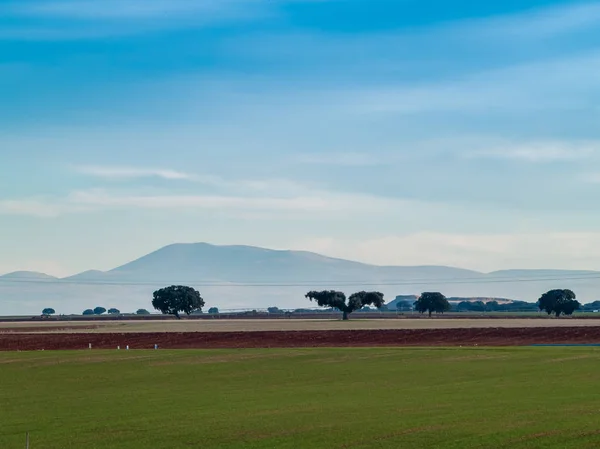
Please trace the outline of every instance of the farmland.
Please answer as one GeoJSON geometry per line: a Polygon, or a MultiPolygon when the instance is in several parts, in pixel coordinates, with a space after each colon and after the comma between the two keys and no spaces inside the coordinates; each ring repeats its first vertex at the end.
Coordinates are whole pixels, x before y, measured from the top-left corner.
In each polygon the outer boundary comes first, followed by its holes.
{"type": "Polygon", "coordinates": [[[582,318],[564,318],[558,319],[539,317],[531,318],[440,318],[366,319],[343,321],[336,319],[295,319],[291,320],[281,319],[241,319],[185,320],[126,321],[112,320],[66,321],[30,322],[0,322],[0,332],[79,332],[94,333],[117,332],[232,332],[271,331],[308,331],[353,330],[420,329],[460,329],[483,328],[552,328],[575,327],[596,327],[600,325],[600,319],[582,318]]]}
{"type": "Polygon", "coordinates": [[[209,448],[372,448],[418,447],[423,448],[598,448],[597,414],[600,407],[596,378],[600,350],[593,348],[352,348],[138,351],[0,352],[0,448],[23,448],[25,431],[31,431],[31,448],[57,449],[81,447],[101,449],[202,447],[209,448]]]}

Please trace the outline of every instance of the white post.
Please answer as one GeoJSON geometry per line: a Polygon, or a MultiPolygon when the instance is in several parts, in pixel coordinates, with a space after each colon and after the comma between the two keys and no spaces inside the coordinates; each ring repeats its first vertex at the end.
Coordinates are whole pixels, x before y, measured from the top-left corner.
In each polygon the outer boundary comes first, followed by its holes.
{"type": "Polygon", "coordinates": [[[126,348],[126,350],[129,350],[129,345],[127,345],[126,348]]]}
{"type": "Polygon", "coordinates": [[[30,445],[29,447],[29,432],[27,432],[26,435],[26,449],[29,449],[30,445]]]}
{"type": "Polygon", "coordinates": [[[92,345],[93,344],[89,343],[89,349],[92,349],[92,345]]]}

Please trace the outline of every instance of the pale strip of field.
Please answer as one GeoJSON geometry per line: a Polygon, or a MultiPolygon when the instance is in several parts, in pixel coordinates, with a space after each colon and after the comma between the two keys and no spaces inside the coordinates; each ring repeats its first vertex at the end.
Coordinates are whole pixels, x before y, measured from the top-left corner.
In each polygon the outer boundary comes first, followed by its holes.
{"type": "Polygon", "coordinates": [[[351,320],[346,322],[338,320],[285,320],[230,320],[224,319],[202,320],[162,321],[117,321],[57,322],[35,323],[28,322],[12,323],[0,323],[0,332],[9,330],[15,332],[42,332],[63,333],[86,332],[92,333],[133,332],[216,332],[239,331],[280,331],[325,330],[380,329],[432,329],[475,328],[587,327],[600,326],[600,320],[590,319],[526,319],[522,318],[494,319],[451,319],[436,318],[432,319],[351,320]]]}

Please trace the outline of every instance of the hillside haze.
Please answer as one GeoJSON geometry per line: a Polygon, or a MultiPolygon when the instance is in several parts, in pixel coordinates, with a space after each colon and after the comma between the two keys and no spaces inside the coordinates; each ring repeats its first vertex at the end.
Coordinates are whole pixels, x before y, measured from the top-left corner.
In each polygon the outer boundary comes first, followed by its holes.
{"type": "Polygon", "coordinates": [[[382,281],[401,278],[438,277],[464,278],[481,275],[477,272],[446,267],[381,267],[345,260],[327,257],[314,253],[302,251],[275,250],[246,246],[217,246],[204,243],[196,244],[176,244],[168,246],[132,262],[109,271],[105,276],[116,279],[128,279],[141,281],[178,280],[190,282],[199,281],[213,281],[243,283],[258,283],[273,282],[280,283],[348,281],[382,281]]]}
{"type": "Polygon", "coordinates": [[[37,314],[45,307],[53,307],[60,313],[79,313],[86,308],[97,306],[116,307],[123,311],[133,311],[140,307],[150,309],[152,292],[157,288],[173,284],[187,284],[199,289],[209,306],[216,306],[222,309],[263,308],[276,305],[282,308],[315,307],[303,295],[310,289],[340,289],[349,294],[358,290],[381,290],[389,303],[398,295],[418,294],[427,290],[441,291],[448,296],[499,297],[534,302],[545,291],[551,288],[572,288],[584,303],[598,299],[595,292],[600,290],[600,273],[591,271],[537,270],[506,270],[487,274],[469,270],[439,266],[377,266],[329,257],[305,251],[273,250],[248,246],[218,246],[205,243],[190,244],[173,244],[106,272],[90,270],[61,280],[41,273],[21,272],[0,276],[0,315],[37,314]]]}

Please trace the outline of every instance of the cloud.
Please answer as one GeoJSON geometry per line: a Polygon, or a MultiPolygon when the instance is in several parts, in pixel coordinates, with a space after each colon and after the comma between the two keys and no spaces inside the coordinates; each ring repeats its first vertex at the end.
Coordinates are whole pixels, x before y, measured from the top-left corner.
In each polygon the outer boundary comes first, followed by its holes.
{"type": "Polygon", "coordinates": [[[378,265],[432,265],[451,266],[486,271],[521,268],[526,269],[597,269],[599,260],[596,249],[600,244],[600,232],[550,232],[495,234],[460,234],[428,232],[421,232],[407,235],[389,235],[384,237],[346,240],[335,237],[320,237],[304,239],[291,244],[292,247],[316,252],[331,256],[361,261],[378,265]]]}
{"type": "Polygon", "coordinates": [[[344,95],[346,109],[355,114],[400,114],[447,113],[451,112],[500,114],[508,112],[512,114],[529,115],[542,112],[562,110],[573,112],[590,109],[591,93],[600,87],[600,79],[594,75],[600,68],[600,52],[594,51],[589,53],[549,60],[524,63],[497,69],[474,72],[455,81],[438,81],[425,84],[401,85],[390,85],[386,86],[382,83],[377,87],[366,87],[349,91],[344,95]]]}
{"type": "Polygon", "coordinates": [[[502,159],[540,163],[583,160],[594,156],[600,153],[600,142],[586,142],[551,141],[547,142],[512,143],[507,143],[488,149],[472,151],[464,153],[464,156],[470,158],[479,158],[502,159]]]}
{"type": "Polygon", "coordinates": [[[585,173],[581,175],[582,182],[583,181],[592,184],[600,184],[600,173],[585,173]]]}
{"type": "Polygon", "coordinates": [[[89,0],[58,0],[52,1],[25,0],[0,5],[0,16],[12,18],[14,22],[21,19],[25,20],[26,25],[18,25],[11,23],[0,30],[0,39],[11,40],[41,40],[58,41],[78,39],[99,39],[107,37],[118,37],[174,29],[195,28],[257,20],[272,16],[276,12],[273,3],[260,0],[104,0],[100,2],[89,0]]]}
{"type": "Polygon", "coordinates": [[[73,167],[75,171],[82,174],[107,179],[128,179],[151,178],[160,178],[165,180],[186,181],[213,187],[228,193],[236,192],[241,194],[256,193],[276,193],[280,195],[289,195],[303,192],[305,187],[293,181],[285,179],[227,179],[218,175],[196,174],[170,169],[158,169],[133,167],[82,165],[73,167]]]}
{"type": "Polygon", "coordinates": [[[113,19],[150,19],[154,18],[165,19],[176,17],[186,17],[190,15],[201,15],[213,18],[225,18],[237,17],[241,10],[240,6],[249,7],[260,6],[261,1],[253,0],[116,0],[105,0],[101,2],[90,0],[24,1],[7,4],[2,9],[7,13],[16,16],[95,21],[113,19]]]}
{"type": "Polygon", "coordinates": [[[235,215],[246,216],[251,212],[255,218],[260,218],[262,212],[269,218],[277,217],[283,219],[291,218],[290,213],[319,213],[319,216],[342,214],[354,214],[357,207],[365,214],[382,212],[387,210],[410,207],[411,201],[359,194],[348,194],[307,189],[299,190],[299,186],[292,184],[296,189],[264,192],[265,187],[271,187],[259,181],[253,185],[247,181],[243,185],[249,185],[253,190],[246,189],[245,194],[234,195],[218,194],[214,195],[196,194],[160,194],[150,195],[131,192],[120,192],[97,189],[75,191],[64,197],[37,199],[28,198],[17,200],[7,200],[0,202],[0,214],[20,215],[47,218],[67,214],[124,209],[151,210],[170,209],[186,211],[207,210],[235,215]]]}
{"type": "Polygon", "coordinates": [[[166,169],[157,169],[126,167],[101,166],[79,166],[75,168],[77,172],[88,175],[102,178],[113,179],[130,179],[152,177],[156,177],[169,180],[189,180],[194,179],[194,175],[189,174],[184,172],[166,169]]]}
{"type": "Polygon", "coordinates": [[[61,213],[61,208],[55,204],[39,199],[25,199],[21,200],[0,200],[0,215],[16,215],[29,216],[43,218],[51,218],[59,216],[61,213]]]}
{"type": "Polygon", "coordinates": [[[473,30],[480,34],[501,34],[506,37],[520,38],[533,36],[542,38],[585,29],[592,29],[600,24],[600,2],[574,2],[529,10],[521,13],[486,19],[474,23],[473,30]]]}
{"type": "Polygon", "coordinates": [[[70,194],[66,200],[68,204],[79,206],[104,209],[118,208],[149,209],[202,209],[235,212],[261,211],[268,212],[278,212],[283,216],[289,212],[317,212],[325,214],[354,213],[357,207],[364,213],[383,211],[391,207],[407,206],[411,202],[397,199],[358,194],[347,194],[335,192],[326,192],[308,189],[289,195],[282,192],[270,192],[269,196],[246,195],[242,196],[226,195],[174,195],[170,194],[156,195],[141,195],[110,192],[103,190],[93,190],[74,192],[70,194]]]}
{"type": "Polygon", "coordinates": [[[296,155],[293,159],[296,162],[301,164],[320,165],[331,165],[356,167],[378,165],[381,163],[378,155],[362,153],[350,152],[340,153],[322,152],[320,153],[305,153],[296,155]]]}

